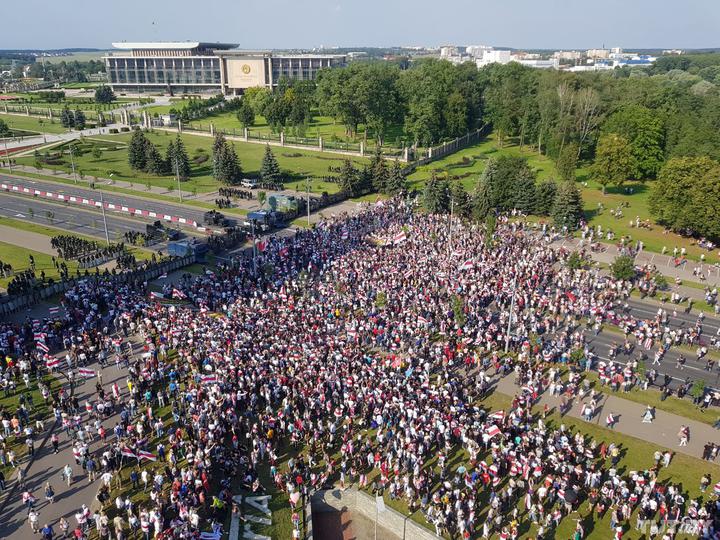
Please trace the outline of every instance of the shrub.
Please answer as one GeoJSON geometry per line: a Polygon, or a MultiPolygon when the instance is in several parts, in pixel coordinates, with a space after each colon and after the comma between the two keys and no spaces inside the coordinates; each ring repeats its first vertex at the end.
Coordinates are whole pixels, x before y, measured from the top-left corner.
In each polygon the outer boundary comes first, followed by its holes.
{"type": "Polygon", "coordinates": [[[110,128],[108,133],[115,134],[119,133],[118,129],[116,128],[110,128]]]}

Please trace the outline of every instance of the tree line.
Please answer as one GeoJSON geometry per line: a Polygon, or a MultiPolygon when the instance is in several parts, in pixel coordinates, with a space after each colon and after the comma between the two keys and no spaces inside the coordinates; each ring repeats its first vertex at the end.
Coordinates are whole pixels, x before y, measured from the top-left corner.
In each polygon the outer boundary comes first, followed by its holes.
{"type": "Polygon", "coordinates": [[[177,175],[180,180],[187,180],[191,173],[190,161],[182,139],[179,134],[169,143],[163,156],[157,146],[148,139],[142,130],[134,131],[128,146],[128,161],[131,168],[136,171],[140,171],[160,176],[165,175],[177,175]]]}

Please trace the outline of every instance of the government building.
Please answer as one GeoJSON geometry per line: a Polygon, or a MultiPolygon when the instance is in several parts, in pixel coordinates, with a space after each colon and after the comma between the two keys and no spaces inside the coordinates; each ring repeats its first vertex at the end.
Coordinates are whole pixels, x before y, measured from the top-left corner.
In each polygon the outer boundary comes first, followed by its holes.
{"type": "Polygon", "coordinates": [[[208,94],[241,95],[245,89],[257,86],[271,88],[283,77],[300,80],[314,80],[320,69],[346,65],[346,55],[286,54],[276,54],[269,51],[247,51],[238,49],[236,44],[195,42],[164,42],[130,43],[123,42],[111,44],[119,51],[104,57],[109,84],[116,93],[181,94],[208,94]]]}

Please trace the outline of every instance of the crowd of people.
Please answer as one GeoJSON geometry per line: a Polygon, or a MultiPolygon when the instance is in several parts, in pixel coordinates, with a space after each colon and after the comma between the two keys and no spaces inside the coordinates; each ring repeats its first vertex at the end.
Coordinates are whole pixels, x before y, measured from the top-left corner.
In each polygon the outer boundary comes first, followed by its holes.
{"type": "MultiPolygon", "coordinates": [[[[588,336],[608,324],[619,326],[629,344],[661,355],[674,345],[701,343],[703,319],[691,328],[671,328],[661,310],[655,319],[638,319],[626,310],[631,285],[608,278],[593,270],[572,270],[561,264],[567,253],[504,219],[488,243],[481,226],[450,223],[448,217],[416,213],[412,202],[399,199],[326,221],[291,238],[271,238],[264,248],[199,276],[188,274],[163,286],[162,295],[149,295],[146,283],[79,282],[63,299],[64,317],[46,323],[44,343],[68,351],[60,366],[35,348],[33,323],[0,334],[0,349],[38,369],[43,364],[70,371],[98,363],[96,392],[84,405],[69,390],[50,397],[56,417],[73,441],[73,457],[90,480],[100,477],[99,510],[81,509],[76,517],[80,537],[91,526],[123,538],[130,531],[187,539],[199,528],[216,529],[232,507],[231,494],[240,487],[251,493],[285,493],[293,507],[316,488],[352,484],[405,502],[411,510],[420,510],[437,533],[456,538],[518,538],[522,527],[532,524],[535,538],[553,538],[562,520],[581,507],[595,518],[611,516],[607,538],[620,538],[629,527],[665,527],[711,538],[720,531],[720,503],[716,497],[687,497],[688,487],[659,476],[672,460],[671,452],[649,455],[642,470],[629,471],[619,466],[627,447],[594,439],[531,411],[543,391],[583,400],[583,408],[597,402],[597,393],[581,382],[583,370],[599,369],[608,382],[616,380],[588,346],[588,336]],[[515,375],[520,389],[506,410],[487,410],[480,404],[497,377],[515,375]],[[149,492],[148,500],[136,504],[127,496],[110,497],[123,467],[130,470],[131,487],[149,492]],[[102,384],[104,369],[121,371],[126,386],[102,384]],[[159,410],[170,407],[172,422],[163,422],[159,410]],[[181,299],[183,304],[159,302],[158,297],[181,299]],[[296,458],[282,459],[290,447],[298,451],[296,458]],[[561,378],[560,367],[571,370],[568,380],[561,378]]],[[[584,537],[586,521],[576,520],[573,538],[584,537]]],[[[301,536],[301,519],[293,519],[294,538],[301,536]]],[[[598,408],[582,413],[592,419],[598,408]]]]}
{"type": "Polygon", "coordinates": [[[125,249],[123,243],[106,245],[100,242],[92,240],[88,240],[74,235],[58,235],[51,238],[51,247],[57,251],[60,258],[67,259],[81,259],[86,256],[95,257],[101,256],[112,257],[125,249]]]}
{"type": "Polygon", "coordinates": [[[243,189],[231,187],[220,187],[218,190],[218,194],[223,198],[228,200],[232,198],[237,199],[253,200],[255,198],[252,191],[250,190],[243,189]]]}

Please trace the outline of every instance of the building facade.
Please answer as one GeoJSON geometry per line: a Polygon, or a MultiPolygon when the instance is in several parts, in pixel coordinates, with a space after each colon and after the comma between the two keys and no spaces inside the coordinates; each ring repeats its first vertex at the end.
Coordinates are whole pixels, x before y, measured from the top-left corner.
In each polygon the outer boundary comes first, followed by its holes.
{"type": "Polygon", "coordinates": [[[122,51],[104,57],[109,85],[118,93],[211,94],[239,95],[247,88],[260,86],[271,88],[283,77],[302,80],[314,80],[320,69],[346,65],[346,57],[342,55],[278,55],[268,51],[240,51],[235,44],[192,42],[151,42],[147,43],[113,43],[113,47],[122,51]]]}

